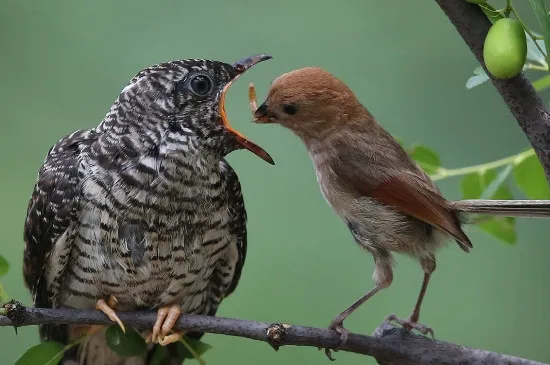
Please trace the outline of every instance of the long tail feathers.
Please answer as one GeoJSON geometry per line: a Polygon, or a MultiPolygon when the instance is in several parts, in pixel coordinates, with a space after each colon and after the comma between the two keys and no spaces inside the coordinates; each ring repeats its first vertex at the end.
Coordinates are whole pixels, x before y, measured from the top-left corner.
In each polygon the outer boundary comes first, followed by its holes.
{"type": "Polygon", "coordinates": [[[527,217],[550,218],[550,200],[480,200],[475,199],[473,200],[468,200],[450,201],[449,203],[452,209],[458,212],[475,213],[479,214],[496,215],[512,217],[527,217]]]}

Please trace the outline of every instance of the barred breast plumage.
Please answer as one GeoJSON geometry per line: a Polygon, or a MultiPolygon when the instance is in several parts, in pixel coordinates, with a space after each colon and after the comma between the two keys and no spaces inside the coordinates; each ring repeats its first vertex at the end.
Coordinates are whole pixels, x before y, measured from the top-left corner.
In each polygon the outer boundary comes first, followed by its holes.
{"type": "MultiPolygon", "coordinates": [[[[138,73],[122,92],[101,124],[94,129],[77,131],[59,141],[50,151],[40,172],[29,206],[25,228],[25,248],[24,271],[26,282],[33,295],[35,306],[50,307],[94,308],[99,301],[114,295],[117,301],[116,310],[159,309],[158,323],[163,324],[167,315],[177,317],[179,312],[214,315],[221,300],[233,291],[240,277],[246,254],[246,214],[238,177],[223,157],[235,149],[246,148],[272,163],[268,154],[229,127],[225,116],[223,100],[227,86],[252,65],[270,57],[254,56],[231,65],[208,60],[182,60],[153,66],[138,73]]],[[[92,336],[65,358],[84,364],[146,364],[146,358],[120,358],[107,348],[100,332],[92,336]]],[[[79,334],[74,326],[41,326],[41,338],[68,342],[79,334]]],[[[162,331],[156,334],[153,329],[151,340],[167,346],[182,334],[162,331]]]]}

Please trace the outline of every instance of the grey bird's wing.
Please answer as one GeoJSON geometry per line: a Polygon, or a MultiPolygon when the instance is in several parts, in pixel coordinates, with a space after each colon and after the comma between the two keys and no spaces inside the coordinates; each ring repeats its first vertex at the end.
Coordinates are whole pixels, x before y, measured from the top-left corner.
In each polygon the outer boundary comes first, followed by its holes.
{"type": "Polygon", "coordinates": [[[233,293],[240,279],[246,257],[247,249],[247,230],[246,226],[247,222],[247,216],[241,189],[241,186],[237,175],[227,162],[224,161],[227,166],[228,190],[229,207],[232,218],[230,228],[230,233],[236,237],[236,241],[238,256],[234,273],[230,283],[224,296],[225,297],[233,293]]]}
{"type": "MultiPolygon", "coordinates": [[[[208,315],[214,316],[217,311],[219,303],[225,298],[234,292],[239,282],[242,273],[247,251],[247,230],[246,226],[247,220],[247,216],[239,180],[235,172],[225,160],[220,161],[222,169],[226,172],[227,186],[226,202],[231,218],[228,227],[229,232],[234,241],[228,243],[236,245],[237,255],[232,277],[230,277],[228,283],[227,272],[222,270],[215,270],[211,279],[210,288],[210,294],[212,298],[213,305],[208,315]]],[[[200,338],[203,334],[195,333],[189,333],[188,336],[195,338],[200,338]]]]}
{"type": "MultiPolygon", "coordinates": [[[[74,226],[76,219],[80,193],[79,172],[79,166],[81,159],[81,149],[93,138],[94,132],[87,130],[81,130],[73,133],[62,139],[50,149],[44,163],[39,172],[38,179],[28,205],[27,214],[24,227],[24,236],[25,246],[23,264],[23,273],[25,282],[31,293],[35,307],[52,308],[53,300],[59,290],[61,278],[69,258],[73,239],[74,226]],[[48,284],[46,276],[48,272],[53,274],[53,281],[48,284]]],[[[65,343],[68,339],[67,325],[41,325],[40,330],[41,340],[57,340],[65,343]]]]}

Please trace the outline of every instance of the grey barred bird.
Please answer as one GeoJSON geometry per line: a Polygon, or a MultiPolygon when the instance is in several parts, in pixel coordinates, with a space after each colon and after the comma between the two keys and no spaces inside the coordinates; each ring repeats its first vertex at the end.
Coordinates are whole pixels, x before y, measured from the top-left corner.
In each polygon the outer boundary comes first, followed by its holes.
{"type": "MultiPolygon", "coordinates": [[[[180,313],[214,315],[221,301],[234,291],[241,275],[247,248],[246,213],[238,177],[223,157],[235,150],[246,148],[273,165],[270,155],[229,126],[224,107],[225,94],[230,85],[254,64],[272,58],[266,55],[256,55],[231,64],[211,60],[189,59],[158,64],[140,71],[122,91],[101,123],[95,128],[77,131],[63,138],[51,148],[40,171],[28,208],[24,229],[25,244],[23,274],[36,308],[98,308],[125,329],[115,310],[157,309],[157,320],[147,337],[150,350],[154,344],[168,345],[180,339],[183,333],[171,330],[180,313]]],[[[40,325],[41,340],[54,340],[66,343],[85,333],[92,333],[75,350],[65,355],[65,363],[135,365],[147,363],[147,357],[121,358],[108,348],[104,339],[105,326],[81,327],[70,325],[40,325]]]]}

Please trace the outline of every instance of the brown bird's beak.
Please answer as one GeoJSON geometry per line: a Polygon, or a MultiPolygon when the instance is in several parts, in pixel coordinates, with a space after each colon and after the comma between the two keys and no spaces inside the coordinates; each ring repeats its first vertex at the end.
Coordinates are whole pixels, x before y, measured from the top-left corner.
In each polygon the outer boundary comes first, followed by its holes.
{"type": "Polygon", "coordinates": [[[275,164],[271,156],[262,148],[251,141],[242,134],[231,127],[227,118],[225,108],[225,99],[226,93],[230,86],[247,70],[258,63],[273,58],[270,56],[261,54],[245,58],[233,64],[233,66],[239,73],[226,85],[222,91],[219,107],[220,108],[219,113],[221,117],[223,125],[227,131],[235,135],[237,142],[244,148],[252,152],[267,162],[273,165],[275,164]]]}
{"type": "Polygon", "coordinates": [[[272,123],[272,122],[269,117],[269,111],[267,106],[267,102],[264,102],[258,107],[254,113],[254,120],[256,123],[265,124],[272,123]]]}

